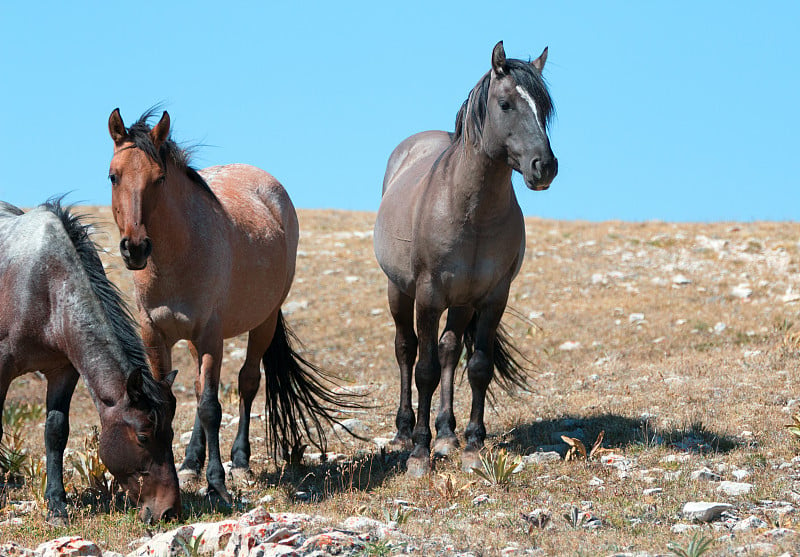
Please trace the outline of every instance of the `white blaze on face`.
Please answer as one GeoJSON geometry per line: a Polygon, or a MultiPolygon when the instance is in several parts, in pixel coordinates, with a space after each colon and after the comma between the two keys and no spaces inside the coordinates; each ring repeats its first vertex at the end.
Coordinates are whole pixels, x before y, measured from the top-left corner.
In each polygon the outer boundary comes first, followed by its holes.
{"type": "Polygon", "coordinates": [[[540,121],[537,108],[535,102],[525,89],[518,85],[517,84],[516,90],[521,97],[525,100],[530,107],[533,113],[537,125],[542,133],[545,134],[542,124],[540,121]]]}

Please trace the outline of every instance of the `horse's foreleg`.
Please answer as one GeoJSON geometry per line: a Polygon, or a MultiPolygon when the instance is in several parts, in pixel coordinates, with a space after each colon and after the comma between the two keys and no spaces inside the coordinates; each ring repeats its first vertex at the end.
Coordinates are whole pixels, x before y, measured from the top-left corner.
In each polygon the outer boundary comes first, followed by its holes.
{"type": "Polygon", "coordinates": [[[454,386],[454,374],[459,362],[463,346],[462,339],[465,330],[473,314],[472,308],[463,307],[454,307],[449,310],[444,331],[439,340],[438,350],[440,365],[442,370],[441,381],[441,399],[439,412],[435,422],[437,434],[434,450],[435,456],[446,456],[459,446],[455,432],[456,424],[453,408],[454,386]]]}
{"type": "Polygon", "coordinates": [[[486,394],[494,373],[494,344],[496,331],[505,308],[505,297],[502,302],[482,308],[478,313],[475,337],[475,350],[468,363],[467,372],[472,392],[472,402],[469,422],[465,430],[466,445],[462,455],[462,470],[469,471],[480,465],[479,453],[483,446],[486,435],[486,430],[484,422],[484,414],[486,394]]]}
{"type": "Polygon", "coordinates": [[[46,468],[47,475],[45,493],[48,508],[47,521],[53,525],[66,525],[68,521],[66,494],[63,482],[63,458],[69,434],[69,412],[71,399],[80,374],[70,365],[62,369],[48,374],[47,379],[46,409],[47,413],[45,427],[46,468]]]}
{"type": "Polygon", "coordinates": [[[412,430],[415,424],[415,417],[412,405],[411,383],[413,367],[417,356],[417,337],[414,331],[414,300],[399,290],[390,280],[388,286],[388,292],[389,306],[396,326],[395,343],[395,353],[400,372],[400,400],[396,418],[397,432],[395,438],[391,441],[391,445],[403,450],[410,449],[412,444],[411,438],[412,430]]]}
{"type": "Polygon", "coordinates": [[[197,418],[205,435],[208,452],[208,460],[206,470],[206,478],[208,482],[208,494],[212,500],[218,497],[228,504],[233,501],[225,486],[225,473],[222,465],[219,438],[222,410],[218,397],[219,382],[223,347],[223,340],[221,334],[217,330],[214,335],[207,330],[204,339],[195,344],[199,358],[199,374],[200,392],[197,410],[197,418]]]}
{"type": "Polygon", "coordinates": [[[238,377],[239,405],[239,423],[236,437],[231,450],[231,458],[234,470],[248,470],[251,451],[249,437],[250,415],[253,401],[258,391],[260,383],[260,363],[263,356],[269,346],[275,331],[277,319],[277,313],[249,333],[246,357],[238,377]]]}
{"type": "Polygon", "coordinates": [[[438,354],[438,325],[442,310],[437,308],[421,304],[418,299],[416,307],[417,315],[417,329],[419,341],[419,356],[415,370],[415,381],[419,396],[417,420],[412,436],[414,446],[407,464],[407,474],[413,477],[419,477],[430,471],[430,447],[432,436],[430,426],[430,417],[432,396],[439,383],[441,375],[441,369],[438,354]]]}

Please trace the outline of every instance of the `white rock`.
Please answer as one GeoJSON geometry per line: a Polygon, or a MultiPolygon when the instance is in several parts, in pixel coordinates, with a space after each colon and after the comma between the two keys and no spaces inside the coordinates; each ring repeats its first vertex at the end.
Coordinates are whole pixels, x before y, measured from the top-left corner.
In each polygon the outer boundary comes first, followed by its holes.
{"type": "Polygon", "coordinates": [[[644,313],[631,313],[628,318],[630,324],[631,323],[637,323],[641,322],[645,320],[645,317],[644,313]]]}
{"type": "Polygon", "coordinates": [[[291,314],[299,310],[303,310],[308,308],[309,304],[308,300],[294,300],[286,303],[282,306],[282,310],[285,315],[291,314]]]}
{"type": "Polygon", "coordinates": [[[746,299],[751,296],[753,291],[751,287],[748,283],[742,283],[732,288],[731,293],[733,297],[741,299],[746,299]]]}
{"type": "Polygon", "coordinates": [[[575,350],[580,348],[581,343],[577,341],[567,341],[559,345],[558,349],[562,351],[570,351],[575,350]]]}
{"type": "Polygon", "coordinates": [[[767,523],[759,518],[753,515],[749,516],[749,517],[739,521],[733,526],[732,531],[745,531],[757,529],[766,527],[767,523]]]}
{"type": "Polygon", "coordinates": [[[646,496],[660,494],[663,492],[663,488],[661,488],[655,487],[657,488],[652,488],[644,489],[642,493],[646,496]]]}
{"type": "Polygon", "coordinates": [[[713,471],[707,467],[702,468],[694,471],[690,475],[691,480],[717,481],[721,481],[721,476],[713,471]]]}
{"type": "Polygon", "coordinates": [[[725,331],[727,327],[725,323],[719,322],[718,322],[713,326],[713,331],[715,334],[719,334],[725,331]]]}
{"type": "Polygon", "coordinates": [[[334,425],[334,431],[341,433],[345,433],[345,429],[349,430],[354,433],[365,433],[369,431],[369,428],[360,420],[356,418],[348,418],[350,419],[341,420],[341,422],[334,425]]]}
{"type": "Polygon", "coordinates": [[[594,285],[600,284],[604,285],[608,282],[604,274],[598,273],[596,273],[592,275],[591,279],[591,283],[594,285]]]}
{"type": "Polygon", "coordinates": [[[595,476],[588,483],[589,486],[601,486],[604,484],[604,480],[601,479],[595,476]]]}
{"type": "Polygon", "coordinates": [[[723,512],[732,509],[732,505],[726,503],[712,502],[688,502],[683,505],[682,511],[683,517],[701,522],[711,522],[723,512]]]}
{"type": "Polygon", "coordinates": [[[737,496],[749,493],[753,489],[753,484],[742,482],[722,481],[717,489],[730,496],[737,496]]]}
{"type": "Polygon", "coordinates": [[[74,557],[83,556],[102,557],[102,552],[98,546],[93,542],[86,540],[79,536],[65,536],[48,541],[39,545],[36,550],[36,554],[45,557],[74,557]]]}
{"type": "Polygon", "coordinates": [[[680,534],[700,528],[700,526],[695,524],[675,524],[670,528],[671,532],[680,534]]]}
{"type": "Polygon", "coordinates": [[[750,476],[752,474],[747,470],[741,469],[737,469],[732,471],[732,474],[736,480],[742,480],[750,476]]]}
{"type": "Polygon", "coordinates": [[[681,274],[677,274],[672,277],[672,283],[676,285],[684,285],[691,284],[692,281],[683,275],[681,274]]]}

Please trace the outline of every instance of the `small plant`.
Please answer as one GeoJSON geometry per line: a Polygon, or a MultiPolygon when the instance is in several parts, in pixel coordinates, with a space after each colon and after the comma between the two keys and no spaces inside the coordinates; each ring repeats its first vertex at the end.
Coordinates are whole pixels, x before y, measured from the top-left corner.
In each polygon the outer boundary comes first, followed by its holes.
{"type": "Polygon", "coordinates": [[[572,506],[569,512],[564,514],[563,516],[570,526],[574,529],[578,529],[582,527],[589,522],[591,515],[588,513],[580,510],[578,507],[572,506]]]}
{"type": "Polygon", "coordinates": [[[25,468],[26,483],[31,491],[38,506],[42,509],[46,509],[46,504],[45,495],[47,479],[47,472],[45,464],[42,460],[30,460],[25,468]]]}
{"type": "Polygon", "coordinates": [[[512,475],[522,470],[523,467],[521,458],[518,456],[511,458],[505,449],[502,448],[496,451],[492,449],[485,450],[480,456],[482,467],[480,468],[476,467],[472,469],[478,476],[493,485],[505,485],[509,483],[512,475]]]}
{"type": "Polygon", "coordinates": [[[399,527],[407,523],[410,517],[413,513],[413,509],[401,506],[399,506],[394,508],[394,510],[390,512],[388,509],[384,509],[384,518],[386,522],[394,522],[399,527]]]}
{"type": "Polygon", "coordinates": [[[99,497],[103,500],[110,500],[113,492],[112,480],[107,477],[108,470],[99,457],[99,432],[95,426],[92,434],[84,440],[84,451],[77,451],[69,456],[69,462],[79,476],[87,486],[85,490],[99,497]]]}
{"type": "Polygon", "coordinates": [[[791,434],[800,440],[800,411],[792,416],[793,424],[783,425],[789,432],[791,434]]]}
{"type": "MultiPolygon", "coordinates": [[[[459,487],[457,487],[451,474],[447,473],[447,474],[442,473],[438,475],[442,481],[433,484],[434,488],[440,496],[449,501],[461,496],[463,492],[473,485],[474,485],[475,481],[469,482],[459,487]]],[[[477,469],[475,473],[479,473],[477,469]]]]}
{"type": "Polygon", "coordinates": [[[709,551],[713,542],[713,538],[704,536],[698,531],[696,531],[689,542],[685,547],[673,542],[668,542],[668,548],[671,553],[680,557],[700,557],[709,551]]]}
{"type": "Polygon", "coordinates": [[[175,539],[180,545],[184,552],[187,557],[199,557],[203,537],[205,532],[201,532],[200,535],[188,542],[180,537],[176,537],[175,539]]]}
{"type": "Polygon", "coordinates": [[[368,542],[360,554],[364,556],[384,557],[393,554],[394,548],[385,541],[381,540],[380,541],[368,542]]]}

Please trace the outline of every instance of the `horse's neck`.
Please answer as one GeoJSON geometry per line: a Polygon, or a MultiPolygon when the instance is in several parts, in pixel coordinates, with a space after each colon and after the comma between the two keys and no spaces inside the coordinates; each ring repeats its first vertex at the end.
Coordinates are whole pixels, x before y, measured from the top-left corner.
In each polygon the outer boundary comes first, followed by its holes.
{"type": "MultiPolygon", "coordinates": [[[[60,304],[55,311],[62,333],[58,342],[72,364],[83,378],[97,407],[113,405],[116,401],[120,400],[125,392],[126,374],[132,367],[126,356],[119,339],[115,335],[98,301],[93,294],[85,293],[60,304]]],[[[73,291],[78,292],[82,291],[80,284],[73,291]]]]}
{"type": "Polygon", "coordinates": [[[484,152],[467,142],[459,142],[450,152],[451,177],[449,181],[456,195],[452,196],[452,201],[460,206],[452,208],[476,223],[487,222],[505,218],[517,205],[511,181],[512,170],[504,160],[500,161],[489,158],[484,152]]]}

